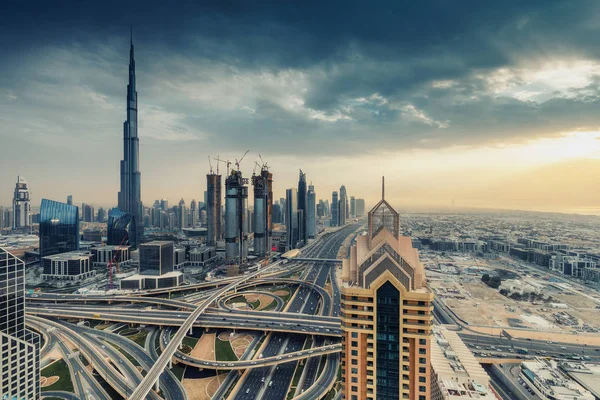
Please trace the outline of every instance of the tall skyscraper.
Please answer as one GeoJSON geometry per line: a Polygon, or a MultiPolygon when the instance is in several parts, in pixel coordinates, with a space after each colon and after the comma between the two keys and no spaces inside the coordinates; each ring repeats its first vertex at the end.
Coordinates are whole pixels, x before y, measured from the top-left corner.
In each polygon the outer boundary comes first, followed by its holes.
{"type": "Polygon", "coordinates": [[[97,222],[101,223],[105,222],[106,218],[106,212],[101,206],[98,210],[97,215],[97,222]]]}
{"type": "Polygon", "coordinates": [[[216,245],[217,241],[222,239],[222,190],[221,175],[215,174],[211,172],[207,177],[206,205],[207,219],[207,243],[212,246],[216,245]]]}
{"type": "Polygon", "coordinates": [[[290,250],[295,248],[298,242],[299,227],[298,225],[297,192],[296,188],[286,189],[286,210],[285,214],[286,236],[286,250],[290,250]]]}
{"type": "Polygon", "coordinates": [[[356,200],[354,196],[351,196],[350,199],[350,218],[356,218],[356,200]]]}
{"type": "Polygon", "coordinates": [[[2,208],[4,207],[0,207],[0,230],[5,227],[5,210],[2,208]]]}
{"type": "Polygon", "coordinates": [[[307,199],[307,210],[306,212],[307,230],[306,234],[308,238],[315,238],[316,234],[316,215],[315,217],[316,209],[316,194],[314,190],[314,186],[312,184],[308,186],[307,199]]]}
{"type": "Polygon", "coordinates": [[[73,205],[73,196],[69,194],[68,196],[67,194],[67,204],[69,205],[73,205]]]}
{"type": "Polygon", "coordinates": [[[41,398],[40,385],[39,351],[40,341],[39,335],[25,328],[25,265],[23,261],[14,256],[5,249],[0,248],[0,378],[0,396],[4,399],[13,399],[24,400],[41,398]]]}
{"type": "Polygon", "coordinates": [[[190,220],[188,224],[192,227],[196,227],[198,224],[199,216],[197,204],[195,200],[196,199],[193,199],[190,204],[190,220]]]}
{"type": "Polygon", "coordinates": [[[231,264],[241,264],[245,262],[247,258],[248,248],[247,238],[248,234],[248,228],[246,215],[248,194],[247,179],[243,178],[241,171],[232,170],[226,181],[226,202],[225,223],[226,261],[231,264]]]}
{"type": "Polygon", "coordinates": [[[346,189],[344,185],[343,184],[340,188],[339,196],[340,195],[339,199],[338,214],[339,214],[338,219],[338,226],[342,226],[346,224],[346,220],[348,215],[347,211],[348,207],[348,202],[346,189]]]}
{"type": "Polygon", "coordinates": [[[332,192],[331,214],[331,226],[339,226],[339,215],[338,208],[339,206],[338,193],[339,192],[336,191],[332,192]]]}
{"type": "Polygon", "coordinates": [[[43,257],[73,251],[79,249],[80,233],[79,228],[79,214],[78,207],[42,198],[40,210],[39,237],[39,252],[40,258],[43,257]]]}
{"type": "Polygon", "coordinates": [[[363,217],[365,214],[365,203],[364,199],[356,199],[356,213],[357,217],[363,217]]]}
{"type": "Polygon", "coordinates": [[[254,252],[259,257],[265,257],[270,255],[271,249],[272,215],[273,210],[272,203],[272,174],[263,166],[260,175],[254,175],[252,178],[252,183],[254,186],[254,216],[253,221],[254,229],[254,252]]]}
{"type": "Polygon", "coordinates": [[[297,191],[298,196],[297,205],[300,217],[299,224],[299,241],[302,242],[302,245],[306,245],[308,240],[307,223],[307,189],[306,174],[301,171],[300,169],[299,173],[298,192],[297,191]]]}
{"type": "Polygon", "coordinates": [[[94,214],[95,214],[93,206],[90,205],[85,203],[82,203],[82,218],[83,222],[94,222],[95,218],[94,219],[94,214]]]}
{"type": "Polygon", "coordinates": [[[19,176],[16,185],[14,193],[13,202],[12,225],[13,229],[26,228],[30,227],[31,223],[31,218],[30,195],[28,189],[26,180],[19,176]]]}
{"type": "Polygon", "coordinates": [[[118,194],[118,208],[127,213],[132,214],[137,228],[129,233],[135,234],[136,238],[129,238],[132,242],[139,243],[139,238],[143,233],[143,208],[141,200],[141,173],[139,170],[139,148],[138,125],[136,80],[135,71],[134,47],[131,39],[130,46],[129,81],[127,88],[127,118],[124,124],[123,134],[124,146],[124,157],[120,164],[120,174],[121,178],[120,187],[120,191],[118,194]]]}
{"type": "Polygon", "coordinates": [[[430,399],[430,340],[433,317],[433,294],[426,286],[424,267],[420,261],[418,251],[412,247],[411,237],[400,236],[399,215],[385,200],[382,184],[382,198],[368,214],[368,235],[359,235],[350,250],[350,258],[342,261],[342,280],[346,283],[341,292],[341,308],[343,339],[346,348],[342,355],[342,379],[345,398],[388,400],[405,399],[415,400],[430,399]]]}
{"type": "Polygon", "coordinates": [[[179,203],[177,211],[178,225],[178,229],[182,229],[187,227],[187,207],[186,207],[184,199],[182,198],[179,203]]]}
{"type": "Polygon", "coordinates": [[[169,207],[168,206],[168,200],[166,199],[162,199],[160,202],[160,206],[163,211],[168,212],[169,207]]]}

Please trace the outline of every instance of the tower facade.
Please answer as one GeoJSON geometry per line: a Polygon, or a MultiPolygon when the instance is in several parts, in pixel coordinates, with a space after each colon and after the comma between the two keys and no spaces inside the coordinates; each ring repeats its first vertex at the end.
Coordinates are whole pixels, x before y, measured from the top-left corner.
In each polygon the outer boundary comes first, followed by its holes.
{"type": "Polygon", "coordinates": [[[343,184],[340,188],[339,194],[338,217],[338,225],[343,227],[346,223],[346,220],[348,216],[348,201],[346,189],[343,184]]]}
{"type": "Polygon", "coordinates": [[[141,199],[141,173],[139,170],[139,148],[138,125],[137,97],[134,52],[134,47],[131,41],[130,46],[129,81],[127,88],[127,118],[124,124],[123,134],[124,152],[123,160],[120,163],[120,190],[118,194],[118,208],[127,213],[133,215],[136,226],[135,234],[137,237],[129,239],[134,243],[139,243],[139,238],[143,233],[143,219],[142,221],[143,209],[141,199]]]}
{"type": "Polygon", "coordinates": [[[225,223],[226,261],[231,264],[237,263],[241,264],[245,262],[247,258],[248,250],[247,235],[248,237],[248,222],[246,216],[248,193],[247,178],[243,178],[241,171],[233,170],[226,180],[226,200],[225,223]]]}
{"type": "Polygon", "coordinates": [[[196,227],[198,224],[199,217],[198,208],[197,202],[193,199],[190,204],[190,211],[189,216],[190,220],[188,224],[188,225],[192,227],[196,227]]]}
{"type": "Polygon", "coordinates": [[[272,175],[267,169],[263,167],[260,175],[254,175],[252,178],[252,183],[254,187],[254,213],[253,217],[254,237],[254,251],[257,256],[262,257],[269,256],[271,251],[272,219],[273,206],[272,199],[272,175]]]}
{"type": "Polygon", "coordinates": [[[410,237],[400,235],[398,213],[385,201],[382,187],[382,198],[369,213],[369,234],[356,237],[356,245],[351,247],[349,259],[342,260],[342,279],[345,284],[341,291],[341,311],[344,348],[342,355],[342,371],[343,391],[346,399],[387,400],[405,399],[416,400],[430,400],[430,345],[433,316],[433,293],[426,287],[424,268],[419,259],[418,251],[413,248],[410,237]]]}
{"type": "Polygon", "coordinates": [[[336,191],[332,192],[331,214],[331,226],[338,226],[339,224],[339,211],[338,213],[339,207],[338,193],[339,192],[336,191]]]}
{"type": "Polygon", "coordinates": [[[307,203],[306,218],[307,224],[306,233],[308,238],[315,238],[316,234],[316,194],[314,190],[314,186],[312,184],[308,186],[307,199],[307,203]]]}
{"type": "Polygon", "coordinates": [[[39,237],[39,251],[40,259],[43,257],[73,251],[79,249],[80,235],[79,229],[80,225],[79,212],[78,207],[42,198],[40,210],[39,237]]]}
{"type": "Polygon", "coordinates": [[[39,352],[40,340],[39,335],[27,329],[25,325],[25,263],[4,249],[0,247],[0,377],[0,394],[7,399],[40,399],[40,381],[39,352]]]}
{"type": "Polygon", "coordinates": [[[298,222],[299,226],[299,241],[306,245],[308,237],[307,226],[307,188],[306,175],[301,169],[299,173],[299,178],[297,195],[298,197],[297,202],[297,206],[300,218],[298,222]]]}
{"type": "Polygon", "coordinates": [[[27,228],[31,226],[31,216],[30,195],[28,189],[26,180],[24,178],[19,176],[16,185],[13,198],[12,229],[27,228]]]}
{"type": "Polygon", "coordinates": [[[221,220],[222,200],[222,188],[221,175],[211,173],[207,175],[206,207],[207,217],[207,244],[211,246],[215,246],[217,241],[222,238],[221,220]]]}
{"type": "Polygon", "coordinates": [[[286,250],[290,250],[295,248],[298,242],[298,236],[299,232],[298,221],[297,194],[296,188],[286,189],[286,199],[285,203],[286,207],[285,215],[286,235],[286,250]]]}

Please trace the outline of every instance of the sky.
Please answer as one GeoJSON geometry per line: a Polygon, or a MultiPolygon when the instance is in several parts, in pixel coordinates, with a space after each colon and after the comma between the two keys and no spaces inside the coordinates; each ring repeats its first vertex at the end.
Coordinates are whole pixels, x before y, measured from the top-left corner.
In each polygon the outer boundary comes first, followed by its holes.
{"type": "Polygon", "coordinates": [[[600,5],[597,1],[507,0],[501,2],[476,0],[380,1],[249,1],[109,2],[9,2],[0,13],[0,162],[0,205],[10,205],[18,174],[27,178],[35,207],[43,197],[64,201],[68,192],[76,201],[108,207],[117,202],[128,67],[129,35],[132,26],[136,56],[142,197],[146,206],[163,197],[175,205],[180,198],[202,200],[211,156],[234,161],[249,150],[240,167],[249,177],[261,155],[274,175],[275,198],[283,197],[285,189],[297,185],[299,168],[314,183],[318,198],[331,198],[331,192],[345,184],[349,194],[366,199],[371,206],[380,197],[380,176],[386,175],[386,198],[397,207],[457,206],[593,213],[600,209],[600,193],[594,189],[600,175],[600,5]]]}

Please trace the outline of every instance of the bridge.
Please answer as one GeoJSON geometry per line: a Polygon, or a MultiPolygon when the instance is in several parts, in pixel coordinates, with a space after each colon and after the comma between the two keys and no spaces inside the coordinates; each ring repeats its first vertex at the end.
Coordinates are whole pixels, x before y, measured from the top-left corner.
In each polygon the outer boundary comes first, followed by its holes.
{"type": "Polygon", "coordinates": [[[295,261],[306,262],[329,263],[338,264],[342,264],[342,260],[340,259],[334,259],[314,258],[296,258],[298,257],[292,259],[295,261]]]}

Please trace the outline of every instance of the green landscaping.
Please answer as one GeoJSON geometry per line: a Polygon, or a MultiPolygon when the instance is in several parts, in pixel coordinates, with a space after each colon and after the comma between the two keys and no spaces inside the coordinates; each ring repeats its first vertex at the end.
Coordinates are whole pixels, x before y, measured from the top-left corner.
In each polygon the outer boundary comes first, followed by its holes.
{"type": "Polygon", "coordinates": [[[277,306],[277,301],[274,300],[265,307],[260,311],[269,311],[274,310],[277,306]]]}
{"type": "Polygon", "coordinates": [[[140,333],[140,331],[139,329],[131,328],[125,328],[118,332],[119,335],[124,336],[132,336],[132,335],[140,333]]]}
{"type": "Polygon", "coordinates": [[[180,350],[179,351],[185,354],[189,354],[188,355],[191,353],[192,349],[190,346],[183,344],[180,350]]]}
{"type": "Polygon", "coordinates": [[[200,338],[195,338],[186,336],[182,341],[183,345],[186,345],[193,349],[196,345],[199,339],[200,338]]]}
{"type": "Polygon", "coordinates": [[[127,336],[128,339],[134,342],[140,346],[143,347],[145,346],[146,337],[148,336],[148,331],[142,331],[138,333],[133,335],[127,336]]]}
{"type": "Polygon", "coordinates": [[[235,355],[233,350],[229,341],[223,341],[217,338],[215,341],[215,356],[217,361],[236,361],[239,359],[235,355]]]}
{"type": "Polygon", "coordinates": [[[41,376],[47,377],[56,376],[60,379],[55,383],[49,386],[44,387],[40,390],[45,391],[54,391],[56,390],[70,392],[74,392],[74,388],[72,383],[70,371],[65,361],[62,359],[51,364],[45,368],[41,372],[41,376]]]}
{"type": "Polygon", "coordinates": [[[185,365],[181,364],[174,364],[172,368],[171,367],[171,371],[179,381],[181,381],[184,375],[185,371],[185,365]]]}

